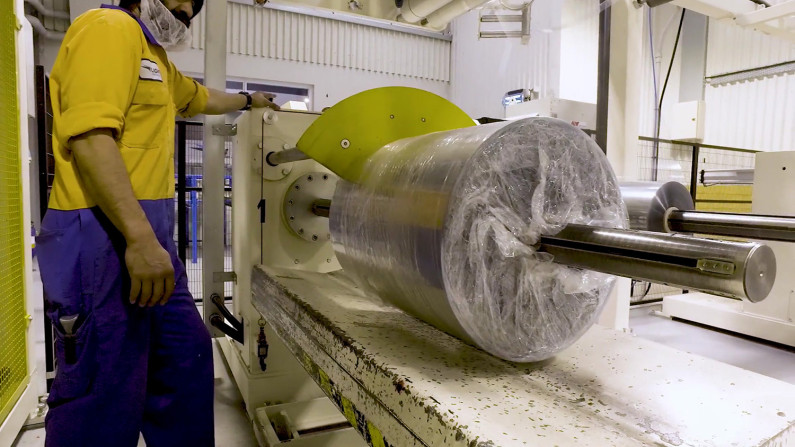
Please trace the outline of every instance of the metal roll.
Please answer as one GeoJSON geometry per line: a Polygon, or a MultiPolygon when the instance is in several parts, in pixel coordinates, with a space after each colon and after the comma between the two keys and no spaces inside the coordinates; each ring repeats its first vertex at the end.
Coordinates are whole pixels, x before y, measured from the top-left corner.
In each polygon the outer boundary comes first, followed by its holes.
{"type": "Polygon", "coordinates": [[[292,148],[281,151],[271,152],[266,155],[266,162],[271,166],[279,166],[277,165],[288,163],[305,160],[311,158],[297,148],[292,148]]]}
{"type": "Polygon", "coordinates": [[[677,182],[621,182],[620,187],[621,193],[628,212],[630,228],[636,230],[645,230],[659,232],[668,232],[665,224],[666,211],[671,208],[676,208],[680,210],[691,210],[695,209],[694,203],[688,190],[681,184],[677,182]]]}
{"type": "Polygon", "coordinates": [[[569,225],[558,234],[551,236],[542,236],[539,248],[553,255],[556,262],[639,279],[690,289],[697,289],[733,298],[743,298],[753,302],[759,302],[767,297],[775,281],[776,273],[776,260],[773,250],[765,245],[752,242],[733,242],[697,238],[642,231],[630,231],[579,225],[569,225]]]}
{"type": "Polygon", "coordinates": [[[795,242],[795,217],[695,211],[695,207],[689,192],[682,184],[675,182],[660,183],[656,182],[621,182],[620,187],[622,196],[627,209],[631,229],[659,232],[669,232],[723,236],[791,242],[795,242]]]}
{"type": "Polygon", "coordinates": [[[672,231],[677,232],[707,234],[754,239],[759,239],[789,242],[795,242],[795,218],[787,216],[775,216],[693,211],[678,209],[670,212],[667,219],[668,228],[672,231]]]}
{"type": "Polygon", "coordinates": [[[613,276],[551,262],[554,256],[536,249],[541,237],[556,234],[569,223],[624,229],[628,221],[615,176],[602,152],[588,136],[563,121],[545,118],[534,118],[436,133],[403,140],[385,146],[368,160],[361,183],[339,182],[329,214],[332,237],[340,264],[361,286],[415,316],[497,356],[514,361],[534,361],[548,358],[574,342],[595,320],[613,284],[613,276]]]}

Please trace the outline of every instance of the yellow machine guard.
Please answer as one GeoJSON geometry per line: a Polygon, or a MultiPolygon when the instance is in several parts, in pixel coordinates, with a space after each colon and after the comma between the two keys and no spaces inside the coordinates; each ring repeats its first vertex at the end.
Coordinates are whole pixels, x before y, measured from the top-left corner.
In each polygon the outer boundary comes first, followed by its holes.
{"type": "Polygon", "coordinates": [[[306,131],[297,143],[297,148],[344,179],[353,182],[358,180],[365,162],[371,155],[385,145],[400,139],[436,132],[472,126],[477,124],[459,108],[445,99],[423,90],[405,87],[385,87],[365,91],[347,98],[325,111],[306,131]]]}

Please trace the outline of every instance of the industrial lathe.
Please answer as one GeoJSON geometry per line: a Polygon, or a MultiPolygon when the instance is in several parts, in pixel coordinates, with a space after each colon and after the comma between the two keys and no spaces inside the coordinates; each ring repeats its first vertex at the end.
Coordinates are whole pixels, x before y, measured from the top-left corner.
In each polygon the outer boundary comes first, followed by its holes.
{"type": "MultiPolygon", "coordinates": [[[[608,298],[616,274],[748,302],[765,301],[776,281],[776,256],[767,243],[710,239],[692,234],[736,235],[736,226],[704,223],[742,218],[694,212],[691,199],[669,184],[619,183],[602,151],[587,134],[563,121],[541,117],[479,125],[446,100],[421,90],[395,87],[362,92],[322,112],[252,110],[238,118],[233,157],[233,263],[236,279],[232,312],[219,305],[214,324],[230,335],[220,343],[263,445],[387,446],[638,445],[740,446],[785,445],[795,439],[795,387],[764,376],[637,338],[630,333],[593,325],[608,298]]],[[[790,235],[773,227],[772,217],[760,217],[739,236],[779,240],[790,235]]]]}

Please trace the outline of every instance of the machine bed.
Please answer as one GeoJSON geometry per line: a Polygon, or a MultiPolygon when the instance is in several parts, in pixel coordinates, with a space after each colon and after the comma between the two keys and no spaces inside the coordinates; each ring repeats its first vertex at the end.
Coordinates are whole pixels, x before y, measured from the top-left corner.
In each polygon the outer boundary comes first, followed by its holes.
{"type": "Polygon", "coordinates": [[[764,376],[601,327],[591,328],[578,342],[551,360],[535,364],[516,364],[500,360],[371,297],[366,297],[342,272],[326,274],[255,267],[252,276],[252,302],[316,382],[372,446],[510,446],[517,445],[570,446],[782,446],[795,443],[795,386],[764,376]]]}

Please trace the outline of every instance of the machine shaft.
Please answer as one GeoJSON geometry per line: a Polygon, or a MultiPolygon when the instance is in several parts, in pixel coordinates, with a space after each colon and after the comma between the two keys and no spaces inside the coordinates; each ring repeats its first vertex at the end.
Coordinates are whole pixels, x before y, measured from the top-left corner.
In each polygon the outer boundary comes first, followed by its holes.
{"type": "MultiPolygon", "coordinates": [[[[537,249],[554,255],[554,262],[595,271],[691,289],[696,289],[720,294],[725,296],[757,302],[767,297],[775,281],[776,267],[775,256],[769,247],[760,243],[720,241],[672,235],[656,232],[602,228],[583,225],[569,224],[557,235],[541,237],[537,249]]],[[[690,222],[691,215],[701,216],[702,227],[692,224],[673,231],[719,234],[710,227],[710,231],[702,231],[712,222],[721,222],[729,227],[724,234],[749,237],[752,232],[760,230],[759,218],[766,218],[770,228],[779,219],[785,221],[769,231],[787,237],[791,236],[793,229],[791,219],[768,216],[750,216],[747,226],[731,227],[733,222],[744,216],[729,214],[723,222],[718,219],[719,213],[684,212],[676,211],[676,218],[672,215],[669,222],[690,222]],[[746,233],[739,234],[744,227],[746,233]]],[[[328,218],[331,200],[316,200],[312,206],[313,213],[328,218]]]]}
{"type": "Polygon", "coordinates": [[[766,245],[748,242],[729,242],[670,235],[652,232],[602,228],[570,224],[558,234],[541,238],[538,248],[553,255],[555,262],[606,273],[691,289],[697,289],[757,302],[766,298],[775,281],[776,263],[773,251],[766,245]]]}
{"type": "Polygon", "coordinates": [[[669,213],[667,222],[669,230],[676,232],[709,234],[714,235],[791,242],[795,242],[795,217],[741,214],[674,210],[669,213]]]}
{"type": "Polygon", "coordinates": [[[621,186],[622,198],[629,214],[630,228],[637,230],[645,230],[657,232],[689,233],[790,242],[795,242],[795,217],[747,214],[723,213],[695,211],[695,205],[688,190],[681,184],[677,182],[658,183],[654,182],[623,182],[621,186]]]}
{"type": "Polygon", "coordinates": [[[317,199],[312,204],[312,213],[318,216],[328,218],[330,214],[331,200],[325,199],[317,199]]]}
{"type": "Polygon", "coordinates": [[[311,158],[297,148],[292,148],[281,151],[268,153],[266,157],[266,162],[272,166],[277,166],[281,164],[305,160],[311,158]]]}

